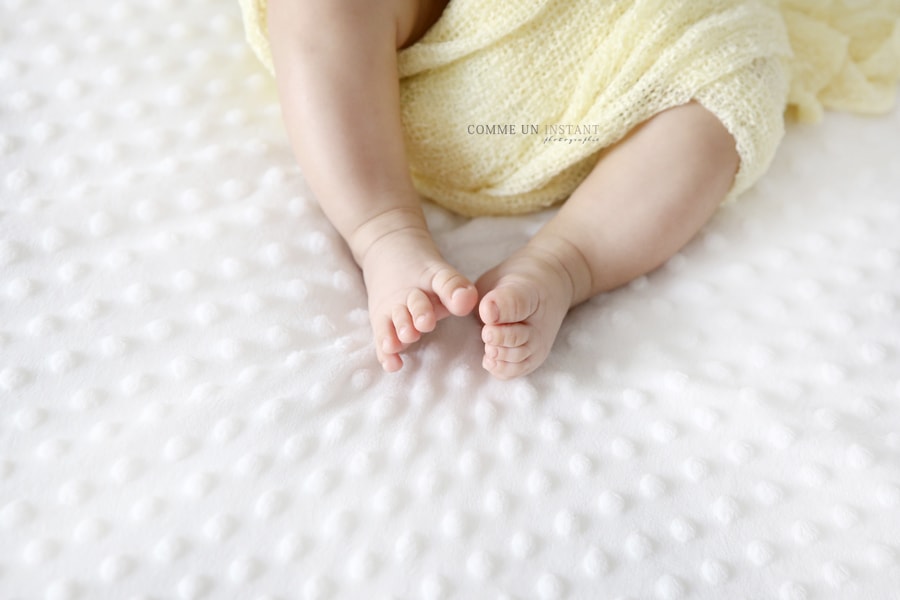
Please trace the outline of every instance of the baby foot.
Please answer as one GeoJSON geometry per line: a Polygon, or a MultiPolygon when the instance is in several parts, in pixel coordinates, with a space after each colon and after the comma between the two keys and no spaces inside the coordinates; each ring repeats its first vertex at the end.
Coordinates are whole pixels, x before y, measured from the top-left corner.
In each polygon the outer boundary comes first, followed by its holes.
{"type": "Polygon", "coordinates": [[[355,253],[362,268],[368,296],[368,306],[378,360],[386,372],[395,372],[401,369],[403,364],[400,354],[424,334],[434,330],[438,321],[450,315],[463,316],[470,314],[477,304],[477,292],[474,285],[442,258],[422,220],[415,218],[411,220],[402,214],[393,214],[370,226],[365,234],[372,240],[363,252],[355,253]]]}
{"type": "Polygon", "coordinates": [[[552,347],[564,318],[576,297],[576,287],[580,287],[563,261],[551,250],[530,244],[481,277],[476,284],[482,298],[479,308],[479,316],[483,322],[482,339],[485,344],[483,367],[499,379],[509,379],[529,374],[543,364],[552,347]]]}

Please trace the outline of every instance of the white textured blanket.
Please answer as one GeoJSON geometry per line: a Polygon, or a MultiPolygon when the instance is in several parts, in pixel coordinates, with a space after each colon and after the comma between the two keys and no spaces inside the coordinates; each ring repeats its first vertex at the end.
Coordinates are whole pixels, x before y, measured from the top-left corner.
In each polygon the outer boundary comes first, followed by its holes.
{"type": "MultiPolygon", "coordinates": [[[[310,197],[292,160],[268,75],[261,73],[245,46],[237,7],[233,2],[1,0],[0,15],[0,599],[332,598],[589,599],[900,599],[900,110],[879,120],[830,115],[822,126],[792,128],[771,172],[753,192],[722,211],[695,242],[657,273],[573,311],[546,366],[527,379],[500,384],[482,373],[478,323],[449,319],[412,352],[402,374],[384,375],[374,359],[362,285],[348,254],[310,197]]],[[[473,278],[523,241],[547,216],[466,221],[430,206],[428,216],[447,257],[473,278]]]]}

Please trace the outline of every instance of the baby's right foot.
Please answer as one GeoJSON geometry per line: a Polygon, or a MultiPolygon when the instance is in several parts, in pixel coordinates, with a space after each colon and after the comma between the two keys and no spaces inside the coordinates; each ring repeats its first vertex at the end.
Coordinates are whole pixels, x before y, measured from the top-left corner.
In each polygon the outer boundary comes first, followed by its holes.
{"type": "Polygon", "coordinates": [[[396,209],[378,216],[359,227],[350,240],[351,250],[362,269],[368,296],[368,306],[378,360],[387,373],[401,370],[403,362],[399,354],[421,338],[422,334],[433,331],[438,321],[450,315],[465,316],[473,311],[478,301],[478,295],[474,285],[442,258],[420,213],[412,210],[396,209]]]}

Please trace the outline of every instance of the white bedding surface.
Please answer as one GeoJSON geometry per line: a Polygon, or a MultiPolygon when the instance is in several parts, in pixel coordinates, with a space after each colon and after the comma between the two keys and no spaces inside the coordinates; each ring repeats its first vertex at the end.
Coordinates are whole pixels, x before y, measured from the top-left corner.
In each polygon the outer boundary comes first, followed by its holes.
{"type": "MultiPolygon", "coordinates": [[[[479,327],[474,318],[450,320],[409,354],[402,374],[383,375],[374,359],[362,285],[351,259],[311,198],[289,152],[272,86],[244,47],[236,2],[0,0],[0,599],[332,598],[599,599],[898,599],[900,588],[900,111],[874,119],[831,114],[820,127],[792,127],[768,177],[740,202],[725,207],[693,243],[658,272],[573,311],[546,366],[527,379],[498,383],[480,369],[479,327]]],[[[427,215],[448,258],[474,278],[523,241],[546,217],[464,220],[429,205],[427,215]]]]}

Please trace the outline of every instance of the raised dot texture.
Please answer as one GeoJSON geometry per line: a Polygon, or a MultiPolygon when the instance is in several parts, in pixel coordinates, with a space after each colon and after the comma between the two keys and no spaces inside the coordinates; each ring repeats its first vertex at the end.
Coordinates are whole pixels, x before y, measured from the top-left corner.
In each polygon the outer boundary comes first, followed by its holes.
{"type": "Polygon", "coordinates": [[[670,523],[669,530],[673,538],[682,543],[686,543],[694,539],[697,535],[697,531],[695,526],[690,520],[683,518],[677,518],[670,523]]]}
{"type": "Polygon", "coordinates": [[[538,596],[543,600],[556,600],[563,597],[566,590],[564,582],[557,576],[553,574],[544,574],[539,577],[536,588],[538,596]]]}
{"type": "Polygon", "coordinates": [[[0,511],[0,522],[5,527],[10,529],[22,526],[28,523],[34,518],[36,511],[32,504],[24,500],[16,500],[5,505],[0,511]]]}
{"type": "Polygon", "coordinates": [[[796,582],[786,582],[779,587],[778,592],[780,600],[805,600],[809,597],[806,587],[796,582]]]}
{"type": "Polygon", "coordinates": [[[86,518],[75,525],[73,532],[73,536],[75,540],[81,543],[86,544],[105,538],[109,531],[109,526],[106,521],[96,518],[86,518]]]}
{"type": "Polygon", "coordinates": [[[819,530],[816,525],[808,521],[799,520],[795,522],[791,529],[794,540],[801,545],[808,545],[816,542],[819,538],[819,530]]]}
{"type": "Polygon", "coordinates": [[[597,506],[601,513],[610,516],[617,515],[623,512],[626,506],[625,499],[618,493],[608,491],[604,491],[600,495],[597,502],[597,506]]]}
{"type": "Polygon", "coordinates": [[[772,559],[774,555],[773,551],[770,545],[764,542],[758,541],[752,541],[747,547],[746,551],[748,559],[755,565],[759,567],[767,565],[772,559]]]}
{"type": "Polygon", "coordinates": [[[701,573],[705,582],[711,586],[717,587],[722,585],[729,579],[730,575],[728,567],[724,564],[715,560],[705,560],[701,567],[701,573]]]}
{"type": "Polygon", "coordinates": [[[716,500],[712,508],[713,513],[718,520],[724,524],[729,524],[736,520],[740,515],[740,507],[736,500],[730,497],[724,496],[716,500]]]}
{"type": "Polygon", "coordinates": [[[517,558],[522,559],[530,557],[537,550],[537,542],[534,538],[533,535],[527,532],[518,532],[513,536],[510,544],[513,555],[517,558]]]}
{"type": "Polygon", "coordinates": [[[685,597],[686,592],[684,584],[676,577],[668,574],[659,578],[654,586],[655,590],[656,596],[662,600],[673,600],[685,597]]]}
{"type": "Polygon", "coordinates": [[[625,549],[628,555],[632,560],[639,561],[648,558],[654,551],[654,544],[652,540],[642,533],[633,533],[626,538],[625,545],[625,549]]]}
{"type": "Polygon", "coordinates": [[[173,536],[161,539],[155,546],[153,550],[153,555],[156,560],[168,563],[175,561],[186,554],[188,550],[188,545],[183,539],[173,536]]]}
{"type": "MultiPolygon", "coordinates": [[[[404,369],[385,374],[375,358],[364,277],[340,236],[326,217],[289,145],[272,76],[261,68],[246,42],[240,6],[229,2],[0,0],[0,493],[0,589],[4,598],[165,600],[170,599],[440,598],[661,600],[683,598],[798,599],[888,598],[895,594],[900,552],[900,382],[898,378],[900,167],[896,139],[900,110],[864,118],[831,111],[820,124],[789,125],[769,170],[745,195],[726,204],[666,266],[569,311],[547,362],[526,378],[498,382],[482,369],[479,316],[442,318],[434,331],[403,352],[404,369]]],[[[474,280],[539,232],[553,211],[510,218],[464,218],[424,201],[421,207],[443,257],[474,280]]],[[[550,3],[532,22],[542,28],[559,7],[591,28],[599,2],[550,3]]],[[[540,120],[512,96],[492,107],[498,119],[540,120]]],[[[557,57],[567,32],[554,26],[536,60],[557,57]]],[[[559,93],[592,74],[554,69],[559,93]]],[[[361,129],[348,137],[359,147],[382,153],[383,142],[367,143],[361,129]]],[[[502,135],[480,140],[502,154],[502,135]]],[[[871,7],[858,0],[852,8],[858,21],[871,7]]],[[[403,79],[405,95],[423,78],[403,79]]]]}
{"type": "Polygon", "coordinates": [[[125,556],[119,556],[113,555],[102,560],[99,569],[100,578],[107,582],[114,582],[124,578],[131,573],[134,567],[133,561],[129,558],[125,556]]]}
{"type": "Polygon", "coordinates": [[[43,564],[55,558],[60,553],[60,545],[57,541],[50,539],[37,539],[27,543],[24,549],[23,554],[24,559],[29,563],[36,565],[43,564]]]}
{"type": "Polygon", "coordinates": [[[177,592],[179,597],[185,600],[194,600],[206,597],[211,590],[212,586],[208,578],[204,576],[196,575],[189,575],[182,578],[177,584],[177,592]]]}

